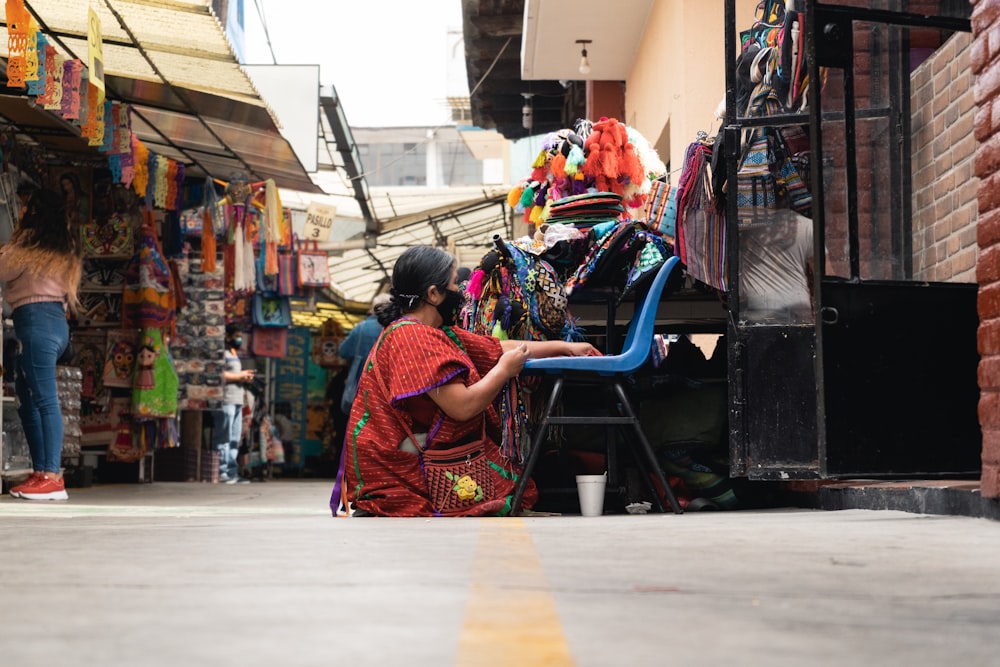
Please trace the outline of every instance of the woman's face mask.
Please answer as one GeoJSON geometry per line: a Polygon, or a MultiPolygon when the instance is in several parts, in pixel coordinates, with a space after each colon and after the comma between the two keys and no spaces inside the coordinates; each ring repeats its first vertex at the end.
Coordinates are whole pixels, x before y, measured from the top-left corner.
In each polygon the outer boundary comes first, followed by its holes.
{"type": "Polygon", "coordinates": [[[464,296],[462,292],[458,290],[447,289],[445,292],[445,299],[435,307],[442,318],[444,326],[452,326],[456,323],[458,314],[462,307],[464,302],[464,296]]]}

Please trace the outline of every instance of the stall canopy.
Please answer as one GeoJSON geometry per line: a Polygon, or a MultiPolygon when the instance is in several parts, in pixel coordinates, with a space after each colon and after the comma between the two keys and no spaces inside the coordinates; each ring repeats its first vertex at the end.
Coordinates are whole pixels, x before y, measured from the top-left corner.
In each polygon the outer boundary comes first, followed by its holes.
{"type": "MultiPolygon", "coordinates": [[[[396,259],[407,248],[418,245],[432,245],[448,249],[456,255],[460,264],[473,268],[490,248],[494,233],[509,239],[511,235],[510,210],[506,200],[506,188],[489,188],[478,192],[467,192],[464,200],[457,200],[454,195],[440,193],[436,202],[432,193],[421,194],[419,201],[414,197],[412,213],[406,211],[408,203],[405,196],[396,194],[393,205],[401,214],[386,220],[376,246],[365,249],[350,250],[331,256],[330,265],[334,291],[366,306],[373,296],[386,288],[396,259]]],[[[372,194],[377,205],[382,199],[378,191],[372,194]]]]}
{"type": "MultiPolygon", "coordinates": [[[[208,0],[177,0],[166,2],[111,0],[83,3],[60,0],[30,0],[24,3],[43,33],[70,57],[87,60],[88,8],[92,8],[100,18],[107,96],[132,105],[132,130],[152,152],[190,165],[190,175],[206,174],[226,181],[233,172],[246,172],[252,180],[274,179],[280,186],[307,192],[320,192],[281,133],[273,114],[240,66],[208,0]]],[[[65,137],[65,131],[80,134],[70,124],[57,120],[36,120],[44,114],[34,111],[20,90],[5,89],[0,116],[15,124],[41,144],[55,150],[94,154],[85,142],[65,137]]],[[[0,4],[0,56],[7,58],[7,22],[5,6],[0,4]]]]}

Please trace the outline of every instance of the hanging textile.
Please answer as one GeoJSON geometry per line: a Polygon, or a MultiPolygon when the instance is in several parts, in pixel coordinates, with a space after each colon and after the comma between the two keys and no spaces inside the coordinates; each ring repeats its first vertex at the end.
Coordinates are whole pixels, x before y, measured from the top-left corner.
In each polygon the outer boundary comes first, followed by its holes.
{"type": "Polygon", "coordinates": [[[162,333],[158,328],[143,330],[138,343],[133,381],[133,397],[132,414],[135,421],[159,417],[172,417],[176,414],[179,382],[169,348],[164,342],[162,333]]]}
{"type": "Polygon", "coordinates": [[[727,290],[726,261],[726,243],[725,222],[722,213],[716,209],[713,196],[710,165],[713,149],[708,143],[698,141],[689,146],[678,188],[679,198],[677,232],[677,253],[692,277],[712,287],[723,291],[727,290]]]}
{"type": "Polygon", "coordinates": [[[281,241],[281,224],[283,212],[277,186],[272,178],[265,181],[265,205],[263,218],[265,254],[264,273],[269,276],[275,276],[278,272],[277,248],[281,241]]]}

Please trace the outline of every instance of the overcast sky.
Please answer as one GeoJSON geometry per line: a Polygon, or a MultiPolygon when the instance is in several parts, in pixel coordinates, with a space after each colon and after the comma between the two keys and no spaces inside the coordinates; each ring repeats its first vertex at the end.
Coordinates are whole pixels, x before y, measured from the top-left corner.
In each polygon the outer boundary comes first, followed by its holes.
{"type": "Polygon", "coordinates": [[[278,64],[320,64],[320,84],[335,86],[350,125],[354,127],[404,126],[408,125],[433,126],[448,122],[449,114],[445,101],[460,80],[463,89],[456,94],[468,94],[464,76],[449,78],[449,55],[456,52],[455,44],[449,45],[448,28],[461,32],[461,0],[245,0],[245,63],[250,64],[269,64],[273,62],[259,21],[258,6],[266,19],[272,47],[278,64]]]}

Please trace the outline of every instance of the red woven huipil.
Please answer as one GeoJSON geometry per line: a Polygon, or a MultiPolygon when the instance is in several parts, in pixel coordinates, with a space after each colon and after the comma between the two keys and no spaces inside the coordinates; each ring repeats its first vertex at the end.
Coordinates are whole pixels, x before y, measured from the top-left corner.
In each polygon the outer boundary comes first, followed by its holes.
{"type": "MultiPolygon", "coordinates": [[[[467,386],[476,382],[498,362],[503,351],[497,339],[451,328],[436,328],[404,318],[389,325],[371,352],[360,379],[346,434],[345,482],[349,499],[355,507],[382,516],[432,516],[434,511],[427,494],[427,485],[419,455],[400,450],[399,445],[407,436],[406,425],[415,434],[427,433],[426,448],[447,449],[480,437],[486,418],[487,451],[493,461],[504,460],[496,443],[500,432],[498,414],[492,405],[482,414],[467,422],[458,422],[447,416],[425,393],[448,382],[461,382],[467,386]]],[[[469,512],[478,515],[495,515],[509,513],[511,497],[486,498],[469,512]]],[[[522,507],[531,507],[537,496],[537,490],[530,482],[522,507]]],[[[506,467],[519,476],[521,470],[506,460],[506,467]]]]}

